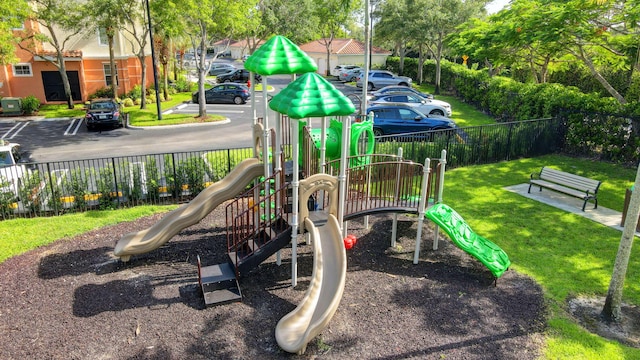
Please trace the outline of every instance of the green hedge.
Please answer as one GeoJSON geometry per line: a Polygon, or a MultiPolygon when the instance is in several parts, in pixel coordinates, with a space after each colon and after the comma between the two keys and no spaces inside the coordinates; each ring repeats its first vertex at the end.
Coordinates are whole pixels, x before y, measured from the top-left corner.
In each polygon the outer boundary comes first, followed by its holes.
{"type": "MultiPolygon", "coordinates": [[[[472,70],[462,65],[443,60],[441,64],[441,91],[452,94],[492,116],[499,122],[505,122],[556,117],[566,120],[569,130],[567,134],[566,151],[580,155],[597,157],[603,160],[626,163],[636,163],[640,149],[640,103],[634,102],[622,105],[610,97],[603,97],[597,93],[583,93],[577,88],[554,83],[537,84],[533,83],[521,83],[510,78],[498,76],[490,77],[486,70],[472,70]]],[[[433,84],[435,77],[435,61],[429,59],[423,66],[423,81],[433,84]]],[[[417,59],[405,59],[404,75],[417,79],[417,59]]],[[[398,72],[399,63],[398,58],[388,58],[387,69],[398,72]]]]}

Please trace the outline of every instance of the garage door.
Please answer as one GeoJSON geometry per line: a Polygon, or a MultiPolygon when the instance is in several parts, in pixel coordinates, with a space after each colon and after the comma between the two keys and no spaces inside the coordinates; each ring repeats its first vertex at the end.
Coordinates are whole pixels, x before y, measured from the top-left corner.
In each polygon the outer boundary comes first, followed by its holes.
{"type": "MultiPolygon", "coordinates": [[[[46,99],[46,101],[66,101],[61,74],[57,71],[43,71],[42,74],[43,85],[46,99]]],[[[78,71],[67,71],[67,75],[70,84],[72,96],[74,100],[81,100],[81,94],[79,80],[78,71]]]]}

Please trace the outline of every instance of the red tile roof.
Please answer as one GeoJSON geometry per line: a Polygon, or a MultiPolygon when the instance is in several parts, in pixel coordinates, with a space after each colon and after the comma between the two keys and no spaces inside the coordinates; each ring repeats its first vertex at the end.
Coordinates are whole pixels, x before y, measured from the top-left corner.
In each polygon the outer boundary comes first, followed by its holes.
{"type": "MultiPolygon", "coordinates": [[[[332,40],[332,54],[344,55],[355,54],[359,55],[364,54],[365,47],[363,42],[353,39],[345,39],[337,38],[332,40]]],[[[315,40],[300,46],[302,50],[308,53],[326,53],[326,47],[324,39],[315,40]]],[[[377,47],[373,47],[372,52],[375,54],[385,54],[390,55],[392,52],[377,47]]]]}
{"type": "MultiPolygon", "coordinates": [[[[78,50],[69,50],[63,52],[63,56],[66,58],[82,58],[82,51],[78,50]]],[[[55,51],[42,51],[38,53],[38,56],[45,57],[57,57],[57,52],[55,51]]]]}

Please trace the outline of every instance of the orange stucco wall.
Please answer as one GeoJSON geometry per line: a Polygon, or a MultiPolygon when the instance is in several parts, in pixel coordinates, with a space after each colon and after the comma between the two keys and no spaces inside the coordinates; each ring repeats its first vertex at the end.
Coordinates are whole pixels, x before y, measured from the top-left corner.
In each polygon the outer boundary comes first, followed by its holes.
{"type": "MultiPolygon", "coordinates": [[[[52,64],[43,60],[36,61],[32,55],[26,51],[18,50],[19,63],[30,63],[32,68],[32,76],[15,76],[11,65],[3,66],[0,72],[0,81],[2,85],[0,89],[0,97],[24,97],[32,95],[38,98],[42,104],[46,103],[41,71],[55,71],[59,70],[52,64]]],[[[90,95],[107,86],[103,68],[103,64],[109,64],[109,59],[82,59],[78,58],[65,61],[66,71],[78,71],[82,99],[74,99],[75,101],[82,102],[86,101],[90,95]]],[[[124,94],[132,90],[134,86],[141,83],[141,70],[139,60],[135,57],[116,60],[119,77],[119,95],[124,94]]],[[[147,56],[146,60],[147,68],[146,72],[147,86],[153,83],[153,72],[151,58],[147,56]]]]}

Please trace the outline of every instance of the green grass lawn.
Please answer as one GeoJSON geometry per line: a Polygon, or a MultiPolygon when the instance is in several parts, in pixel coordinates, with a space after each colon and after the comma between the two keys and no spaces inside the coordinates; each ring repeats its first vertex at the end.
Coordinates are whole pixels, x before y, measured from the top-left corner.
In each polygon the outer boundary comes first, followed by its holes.
{"type": "MultiPolygon", "coordinates": [[[[477,110],[477,109],[453,96],[443,95],[435,95],[433,98],[447,102],[451,105],[452,111],[452,115],[451,117],[459,127],[466,127],[483,125],[495,123],[495,120],[491,117],[477,110]]],[[[434,85],[425,84],[414,87],[422,92],[433,94],[435,90],[434,85]]]]}
{"type": "MultiPolygon", "coordinates": [[[[141,110],[138,105],[123,108],[124,112],[129,114],[129,124],[135,126],[161,126],[193,123],[212,122],[224,120],[227,117],[217,114],[207,113],[208,118],[205,120],[197,118],[197,114],[162,114],[162,120],[158,120],[157,102],[149,102],[147,98],[146,108],[141,110]]],[[[85,113],[84,108],[85,104],[76,104],[74,109],[69,109],[64,105],[42,105],[37,113],[46,118],[75,117],[83,117],[85,113]]],[[[191,101],[192,96],[191,92],[174,93],[169,100],[161,102],[161,113],[180,104],[191,101]]],[[[255,91],[262,91],[262,84],[256,84],[255,91]]],[[[268,91],[273,91],[273,87],[268,87],[268,91]]],[[[204,88],[209,88],[209,85],[204,88]]]]}
{"type": "MultiPolygon", "coordinates": [[[[547,359],[621,359],[640,358],[640,350],[627,347],[591,334],[572,321],[566,309],[566,299],[579,295],[606,296],[615,258],[622,233],[577,215],[569,213],[507,191],[503,187],[527,182],[530,173],[539,171],[542,166],[551,166],[604,181],[599,194],[599,205],[621,211],[623,205],[625,190],[634,182],[635,170],[615,165],[554,155],[481,166],[470,166],[449,171],[445,177],[444,202],[458,211],[476,232],[498,244],[509,254],[513,269],[533,277],[544,289],[549,311],[546,353],[547,359]]],[[[624,292],[624,301],[640,306],[640,262],[630,262],[624,292]]],[[[632,260],[640,258],[640,250],[636,246],[631,256],[632,260]]]]}
{"type": "MultiPolygon", "coordinates": [[[[488,165],[471,166],[449,170],[445,176],[444,203],[454,208],[469,224],[474,231],[499,245],[506,251],[512,262],[512,269],[535,279],[543,289],[548,307],[548,316],[544,359],[625,359],[640,358],[640,349],[636,349],[590,334],[572,320],[566,308],[567,299],[579,295],[606,296],[621,232],[574,214],[569,213],[507,191],[503,187],[527,182],[530,174],[538,171],[543,166],[549,166],[604,181],[598,197],[600,206],[622,211],[625,190],[632,185],[636,170],[622,166],[556,155],[535,158],[523,159],[488,165]]],[[[174,207],[147,206],[113,211],[95,211],[49,218],[19,219],[0,222],[0,261],[59,239],[65,239],[92,229],[136,218],[160,211],[166,211],[174,207]]],[[[640,248],[635,247],[632,251],[624,292],[624,302],[640,306],[640,263],[633,260],[640,258],[640,248]]]]}
{"type": "MultiPolygon", "coordinates": [[[[543,289],[548,307],[548,315],[544,359],[640,359],[640,349],[631,348],[589,333],[573,321],[566,308],[567,299],[580,295],[605,297],[622,232],[592,221],[504,190],[505,186],[527,183],[530,174],[539,171],[543,165],[603,181],[599,194],[599,205],[622,212],[625,192],[633,183],[636,170],[613,164],[557,155],[550,155],[493,164],[463,167],[447,171],[444,190],[444,203],[454,208],[467,221],[474,231],[499,245],[510,255],[512,269],[532,277],[543,289]]],[[[115,211],[96,211],[50,218],[18,219],[0,222],[0,261],[56,240],[68,238],[95,228],[123,221],[127,221],[159,211],[167,211],[170,207],[149,206],[115,211]]],[[[452,97],[439,95],[435,97],[451,103],[453,110],[453,118],[460,127],[494,123],[491,118],[452,97]]],[[[636,246],[632,251],[624,291],[624,301],[640,307],[640,259],[640,249],[636,246]]],[[[129,108],[133,123],[167,124],[171,121],[186,122],[191,115],[169,115],[161,121],[155,119],[155,102],[145,110],[129,108]]],[[[191,98],[189,93],[175,94],[173,100],[163,103],[164,110],[191,98]]],[[[63,116],[64,111],[42,107],[54,117],[63,116]]],[[[433,93],[433,87],[420,86],[420,90],[433,93]]]]}

